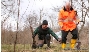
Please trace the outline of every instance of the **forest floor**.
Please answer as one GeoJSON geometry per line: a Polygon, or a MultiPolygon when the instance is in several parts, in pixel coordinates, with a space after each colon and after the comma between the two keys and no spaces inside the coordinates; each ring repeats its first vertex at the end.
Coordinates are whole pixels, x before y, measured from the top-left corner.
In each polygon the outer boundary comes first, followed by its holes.
{"type": "MultiPolygon", "coordinates": [[[[64,50],[61,48],[61,44],[51,44],[51,48],[48,48],[46,44],[41,48],[33,49],[32,49],[30,44],[17,44],[16,47],[16,52],[89,52],[89,48],[85,46],[81,46],[81,49],[79,50],[73,49],[75,50],[68,49],[64,50]]],[[[2,44],[1,47],[1,52],[14,52],[14,45],[12,44],[13,45],[9,44],[11,45],[2,44]]],[[[70,44],[67,44],[66,48],[69,48],[70,46],[70,44]]]]}

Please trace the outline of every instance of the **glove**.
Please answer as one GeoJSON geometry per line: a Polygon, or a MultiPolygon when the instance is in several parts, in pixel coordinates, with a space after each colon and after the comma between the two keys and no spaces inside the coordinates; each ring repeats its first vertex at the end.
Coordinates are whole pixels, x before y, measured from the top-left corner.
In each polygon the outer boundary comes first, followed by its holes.
{"type": "Polygon", "coordinates": [[[60,42],[62,42],[61,38],[58,38],[58,42],[62,43],[60,42]]]}

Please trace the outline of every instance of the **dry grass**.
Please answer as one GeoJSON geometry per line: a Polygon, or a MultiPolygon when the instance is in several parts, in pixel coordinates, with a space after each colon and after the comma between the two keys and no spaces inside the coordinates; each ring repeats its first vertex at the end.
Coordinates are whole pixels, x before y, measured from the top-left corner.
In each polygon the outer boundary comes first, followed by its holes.
{"type": "MultiPolygon", "coordinates": [[[[47,47],[46,44],[42,48],[38,48],[38,49],[32,49],[30,44],[25,44],[26,45],[18,44],[16,45],[16,52],[89,52],[89,50],[88,49],[86,49],[87,47],[81,47],[81,50],[63,50],[61,49],[61,44],[51,44],[51,48],[47,49],[47,47]],[[84,49],[85,48],[85,49],[84,49]]],[[[1,50],[2,52],[13,52],[13,45],[1,45],[1,50]]],[[[66,46],[69,47],[69,44],[66,46]]]]}

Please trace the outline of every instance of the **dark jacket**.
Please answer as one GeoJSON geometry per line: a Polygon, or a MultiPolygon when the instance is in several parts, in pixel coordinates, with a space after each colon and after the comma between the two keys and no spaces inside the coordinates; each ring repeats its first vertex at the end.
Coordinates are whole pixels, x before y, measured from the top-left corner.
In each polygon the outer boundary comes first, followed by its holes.
{"type": "Polygon", "coordinates": [[[38,26],[40,27],[37,27],[33,33],[33,34],[35,37],[38,33],[38,37],[39,36],[50,34],[58,41],[58,37],[49,27],[44,30],[43,28],[42,30],[42,25],[38,26]]]}

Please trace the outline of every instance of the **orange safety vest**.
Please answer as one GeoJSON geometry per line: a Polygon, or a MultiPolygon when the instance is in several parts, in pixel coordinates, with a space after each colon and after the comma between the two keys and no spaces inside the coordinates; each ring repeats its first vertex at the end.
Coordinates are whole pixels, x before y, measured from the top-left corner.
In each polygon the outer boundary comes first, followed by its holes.
{"type": "Polygon", "coordinates": [[[62,25],[61,30],[69,31],[70,30],[71,31],[76,28],[76,24],[75,24],[74,20],[76,20],[76,15],[75,10],[71,10],[68,12],[69,11],[65,11],[62,9],[61,11],[60,9],[59,15],[59,19],[58,17],[59,23],[59,24],[61,27],[62,25]]]}

